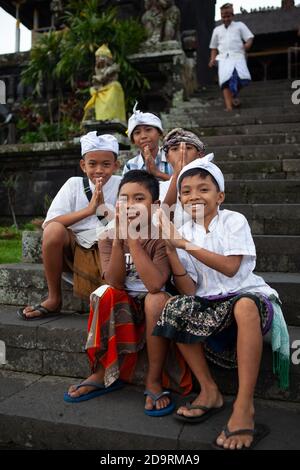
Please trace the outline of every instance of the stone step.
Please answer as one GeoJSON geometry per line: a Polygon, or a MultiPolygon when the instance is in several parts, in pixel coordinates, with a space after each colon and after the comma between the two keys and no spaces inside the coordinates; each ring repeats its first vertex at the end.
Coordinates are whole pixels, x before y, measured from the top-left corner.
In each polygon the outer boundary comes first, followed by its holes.
{"type": "Polygon", "coordinates": [[[218,113],[215,115],[208,115],[204,118],[197,115],[193,117],[186,112],[180,120],[176,115],[176,111],[171,115],[162,114],[162,120],[165,131],[178,126],[180,122],[184,123],[184,127],[194,129],[201,134],[202,128],[221,127],[219,128],[247,125],[263,124],[294,123],[299,123],[300,120],[298,112],[280,114],[278,108],[273,114],[263,113],[256,116],[248,114],[239,115],[235,113],[230,113],[222,114],[218,113]]]}
{"type": "MultiPolygon", "coordinates": [[[[6,364],[0,366],[0,372],[10,370],[45,375],[76,377],[85,377],[89,375],[89,365],[84,348],[86,341],[88,315],[82,315],[62,314],[55,318],[40,320],[33,322],[25,322],[17,318],[13,307],[7,306],[0,306],[0,336],[6,347],[6,364]]],[[[272,372],[272,351],[270,345],[270,333],[264,339],[264,350],[261,367],[261,371],[256,392],[257,396],[261,398],[280,399],[300,402],[300,367],[295,364],[291,364],[291,386],[289,391],[279,391],[277,381],[272,372]]],[[[224,393],[235,393],[236,385],[236,371],[224,371],[218,367],[212,367],[213,372],[221,386],[224,393]]],[[[140,354],[137,369],[134,375],[134,384],[140,386],[144,384],[145,374],[147,367],[147,357],[145,349],[140,354]]],[[[299,338],[300,327],[289,327],[292,351],[298,346],[295,342],[299,338]]]]}
{"type": "Polygon", "coordinates": [[[255,145],[274,145],[291,144],[300,143],[300,135],[299,131],[294,133],[292,131],[282,134],[272,133],[264,135],[265,134],[251,135],[231,135],[209,136],[205,136],[205,144],[209,146],[215,146],[213,147],[224,146],[237,146],[244,145],[242,146],[255,145]]]}
{"type": "MultiPolygon", "coordinates": [[[[15,264],[4,264],[0,265],[0,295],[1,303],[13,305],[34,305],[40,303],[42,299],[46,298],[48,292],[42,264],[19,263],[15,264]]],[[[88,304],[80,299],[73,296],[72,286],[67,282],[62,279],[62,290],[63,300],[62,311],[89,311],[88,304]]]]}
{"type": "MultiPolygon", "coordinates": [[[[74,381],[68,377],[58,377],[19,373],[3,372],[0,377],[1,392],[0,405],[0,423],[1,444],[28,449],[69,450],[97,450],[97,463],[106,463],[101,460],[102,456],[115,456],[114,451],[123,451],[123,455],[127,455],[127,451],[145,450],[144,457],[139,454],[136,458],[145,463],[147,454],[156,458],[151,464],[158,464],[156,452],[160,450],[167,450],[169,457],[182,457],[181,451],[189,451],[208,450],[231,414],[233,397],[226,397],[224,411],[213,416],[208,420],[195,427],[175,420],[172,415],[156,419],[146,416],[143,410],[144,404],[143,389],[128,385],[123,389],[79,404],[68,404],[63,401],[63,394],[74,381]]],[[[297,403],[256,399],[255,404],[257,421],[266,424],[272,432],[257,444],[256,450],[298,450],[300,437],[299,423],[300,409],[297,403]],[[282,430],[282,416],[284,416],[284,434],[282,430]]],[[[173,399],[177,407],[187,400],[173,393],[173,399]]],[[[136,468],[135,462],[131,468],[136,468]]],[[[78,453],[74,457],[78,459],[78,453]]]]}
{"type": "Polygon", "coordinates": [[[262,124],[253,124],[238,126],[239,125],[234,126],[230,125],[229,126],[207,127],[204,126],[195,128],[195,126],[193,129],[198,135],[203,137],[203,140],[208,136],[240,135],[256,135],[273,133],[280,134],[285,134],[290,132],[293,134],[299,132],[299,122],[294,123],[262,124]]]}
{"type": "Polygon", "coordinates": [[[245,204],[228,204],[224,203],[222,208],[240,212],[245,215],[251,227],[253,234],[260,235],[300,235],[300,224],[296,222],[300,220],[300,204],[251,204],[253,205],[245,204]]]}
{"type": "MultiPolygon", "coordinates": [[[[286,92],[281,94],[270,96],[258,95],[246,96],[243,94],[240,95],[241,102],[240,111],[247,109],[259,108],[263,106],[266,108],[272,107],[283,107],[293,105],[293,101],[292,100],[293,96],[293,92],[286,92]]],[[[213,97],[204,96],[197,100],[185,101],[178,103],[176,107],[180,113],[181,110],[187,111],[191,111],[199,109],[206,108],[218,109],[223,110],[225,105],[223,98],[220,92],[213,97]]]]}
{"type": "Polygon", "coordinates": [[[280,114],[294,114],[299,116],[299,106],[288,103],[281,106],[272,106],[266,107],[262,106],[253,108],[243,107],[236,109],[229,113],[225,111],[223,105],[214,105],[206,103],[199,103],[199,106],[195,107],[192,109],[182,107],[181,109],[173,108],[170,111],[169,116],[176,118],[178,122],[186,122],[181,120],[189,116],[193,118],[201,117],[201,119],[224,116],[224,118],[229,117],[239,117],[243,118],[244,115],[259,118],[267,115],[280,114]]]}
{"type": "Polygon", "coordinates": [[[255,272],[264,278],[264,279],[271,287],[277,291],[280,297],[283,306],[283,310],[284,314],[287,324],[296,326],[300,327],[300,298],[299,294],[300,284],[300,273],[292,273],[270,272],[262,272],[255,272]]]}
{"type": "MultiPolygon", "coordinates": [[[[239,179],[247,180],[256,179],[298,179],[300,175],[300,160],[298,159],[267,160],[241,161],[237,162],[227,161],[220,161],[216,156],[215,160],[216,164],[220,167],[226,180],[239,179]]],[[[217,149],[215,154],[218,155],[217,149]]]]}
{"type": "Polygon", "coordinates": [[[215,154],[216,161],[228,160],[243,161],[260,160],[258,161],[267,160],[298,159],[300,154],[300,144],[280,144],[278,145],[261,145],[233,146],[213,146],[205,148],[207,153],[214,152],[215,154]]]}
{"type": "Polygon", "coordinates": [[[300,273],[300,236],[260,235],[255,235],[254,238],[257,254],[256,270],[261,271],[291,273],[300,273]]]}
{"type": "Polygon", "coordinates": [[[227,181],[225,187],[226,199],[226,203],[253,204],[296,204],[300,203],[300,180],[251,180],[243,181],[233,180],[227,181]]]}

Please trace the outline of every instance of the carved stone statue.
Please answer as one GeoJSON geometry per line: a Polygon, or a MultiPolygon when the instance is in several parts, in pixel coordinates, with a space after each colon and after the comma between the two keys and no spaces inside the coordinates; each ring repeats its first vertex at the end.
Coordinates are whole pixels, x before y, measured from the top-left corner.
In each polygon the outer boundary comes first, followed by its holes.
{"type": "Polygon", "coordinates": [[[180,9],[174,4],[174,0],[145,0],[144,5],[146,10],[142,18],[142,22],[148,34],[148,38],[146,42],[146,45],[156,44],[160,42],[176,40],[180,41],[180,9]]]}
{"type": "Polygon", "coordinates": [[[83,120],[91,119],[102,120],[107,120],[118,119],[122,121],[126,121],[125,104],[124,93],[121,85],[118,80],[119,66],[118,64],[114,63],[112,55],[110,51],[106,45],[102,45],[95,53],[96,60],[95,63],[95,73],[92,79],[92,86],[90,89],[91,98],[86,104],[84,110],[84,116],[83,120]]]}
{"type": "Polygon", "coordinates": [[[144,5],[145,3],[145,12],[142,17],[141,21],[145,28],[148,36],[146,43],[148,44],[161,42],[162,38],[162,27],[164,18],[162,9],[159,4],[159,0],[145,0],[144,5]]]}
{"type": "Polygon", "coordinates": [[[163,10],[164,20],[163,29],[163,33],[162,35],[163,41],[167,41],[174,40],[180,41],[180,12],[179,8],[175,5],[174,0],[159,0],[159,4],[160,4],[163,10]]]}

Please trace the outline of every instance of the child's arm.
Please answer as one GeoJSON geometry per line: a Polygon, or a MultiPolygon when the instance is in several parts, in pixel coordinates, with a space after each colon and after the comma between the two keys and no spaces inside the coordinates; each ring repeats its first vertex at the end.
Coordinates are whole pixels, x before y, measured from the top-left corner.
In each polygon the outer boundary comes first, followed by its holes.
{"type": "Polygon", "coordinates": [[[92,196],[91,200],[86,208],[76,211],[65,214],[55,217],[44,224],[44,228],[50,223],[54,221],[59,222],[66,227],[74,224],[85,218],[90,216],[96,213],[97,208],[104,203],[101,178],[96,180],[95,189],[92,196]]]}
{"type": "Polygon", "coordinates": [[[196,285],[192,278],[190,277],[185,268],[182,264],[179,258],[176,250],[171,243],[166,240],[166,250],[171,268],[173,275],[173,279],[176,287],[180,294],[191,295],[191,296],[195,295],[196,289],[196,285]]]}
{"type": "Polygon", "coordinates": [[[157,178],[164,181],[168,181],[171,177],[171,176],[167,174],[160,171],[157,167],[155,163],[155,159],[153,157],[150,151],[149,146],[145,146],[144,151],[144,156],[146,168],[148,172],[157,178]]]}
{"type": "Polygon", "coordinates": [[[104,273],[104,278],[107,283],[113,287],[120,290],[124,289],[124,285],[126,276],[126,267],[124,253],[123,244],[122,240],[114,239],[112,245],[112,250],[110,256],[109,262],[107,268],[104,273]]]}
{"type": "Polygon", "coordinates": [[[180,156],[174,165],[172,178],[166,195],[164,199],[162,202],[170,207],[177,203],[177,180],[180,173],[182,169],[187,163],[187,158],[186,145],[183,141],[180,144],[180,156]]]}
{"type": "Polygon", "coordinates": [[[134,262],[135,266],[140,278],[149,292],[150,293],[155,293],[160,292],[167,280],[166,273],[161,271],[154,263],[146,252],[143,248],[139,240],[128,238],[128,243],[130,252],[134,262]]]}
{"type": "Polygon", "coordinates": [[[252,47],[253,42],[253,38],[251,38],[247,40],[244,44],[244,48],[246,52],[252,47]]]}
{"type": "Polygon", "coordinates": [[[229,255],[227,256],[218,254],[205,249],[193,244],[182,237],[171,222],[167,219],[163,212],[159,210],[160,226],[163,232],[165,238],[169,240],[173,247],[182,249],[186,251],[201,262],[207,266],[229,277],[233,277],[239,269],[243,256],[241,255],[229,255]]]}
{"type": "Polygon", "coordinates": [[[108,253],[108,258],[109,260],[107,264],[107,253],[104,253],[100,244],[99,248],[101,260],[101,263],[104,267],[104,271],[103,276],[105,280],[109,285],[118,289],[124,289],[124,287],[126,276],[126,266],[124,252],[124,243],[122,238],[122,234],[120,228],[120,204],[118,201],[116,205],[115,229],[114,238],[112,244],[112,248],[110,253],[108,253]]]}

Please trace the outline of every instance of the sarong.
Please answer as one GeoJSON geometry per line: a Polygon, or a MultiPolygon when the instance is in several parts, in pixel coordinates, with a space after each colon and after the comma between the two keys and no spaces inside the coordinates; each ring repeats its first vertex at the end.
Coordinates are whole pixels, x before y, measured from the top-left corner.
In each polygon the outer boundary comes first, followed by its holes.
{"type": "MultiPolygon", "coordinates": [[[[90,308],[90,314],[88,324],[88,336],[86,348],[92,372],[96,371],[99,364],[104,368],[104,384],[106,388],[119,378],[125,382],[132,383],[136,381],[136,371],[139,357],[144,351],[146,333],[144,307],[144,299],[148,293],[142,293],[133,298],[124,290],[119,290],[104,284],[91,295],[90,308]]],[[[180,393],[187,394],[192,390],[192,375],[178,348],[174,344],[170,347],[164,367],[162,384],[164,388],[169,388],[180,393]]]]}
{"type": "Polygon", "coordinates": [[[233,310],[234,304],[240,299],[246,297],[252,299],[255,303],[258,309],[261,321],[261,329],[263,335],[267,333],[271,326],[273,315],[273,308],[271,303],[265,296],[258,294],[254,295],[249,293],[243,294],[233,294],[225,297],[217,296],[210,298],[183,295],[174,297],[166,306],[163,311],[160,319],[152,334],[169,338],[176,342],[190,344],[203,343],[206,357],[212,362],[222,367],[229,368],[237,368],[237,362],[236,345],[237,341],[237,325],[234,317],[233,310]]]}

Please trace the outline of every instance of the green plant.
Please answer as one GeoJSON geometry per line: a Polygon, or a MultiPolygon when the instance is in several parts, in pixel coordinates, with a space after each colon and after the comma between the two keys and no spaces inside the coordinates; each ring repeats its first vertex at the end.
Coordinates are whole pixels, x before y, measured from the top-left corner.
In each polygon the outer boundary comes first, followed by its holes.
{"type": "MultiPolygon", "coordinates": [[[[108,43],[115,60],[120,64],[120,81],[124,89],[127,106],[131,106],[136,97],[137,89],[139,94],[149,86],[148,82],[134,66],[128,61],[128,56],[138,51],[140,44],[146,39],[146,34],[142,25],[136,19],[118,20],[116,8],[107,8],[102,12],[103,2],[100,0],[94,0],[78,1],[69,0],[66,6],[66,11],[64,19],[66,26],[65,30],[52,32],[43,35],[37,42],[31,52],[29,63],[22,75],[24,83],[33,84],[37,93],[41,93],[41,81],[52,84],[58,91],[58,98],[60,102],[64,101],[63,91],[68,84],[73,90],[77,90],[79,82],[90,83],[94,72],[95,60],[94,52],[103,43],[108,43]]],[[[87,94],[88,88],[83,92],[87,94]]]]}

